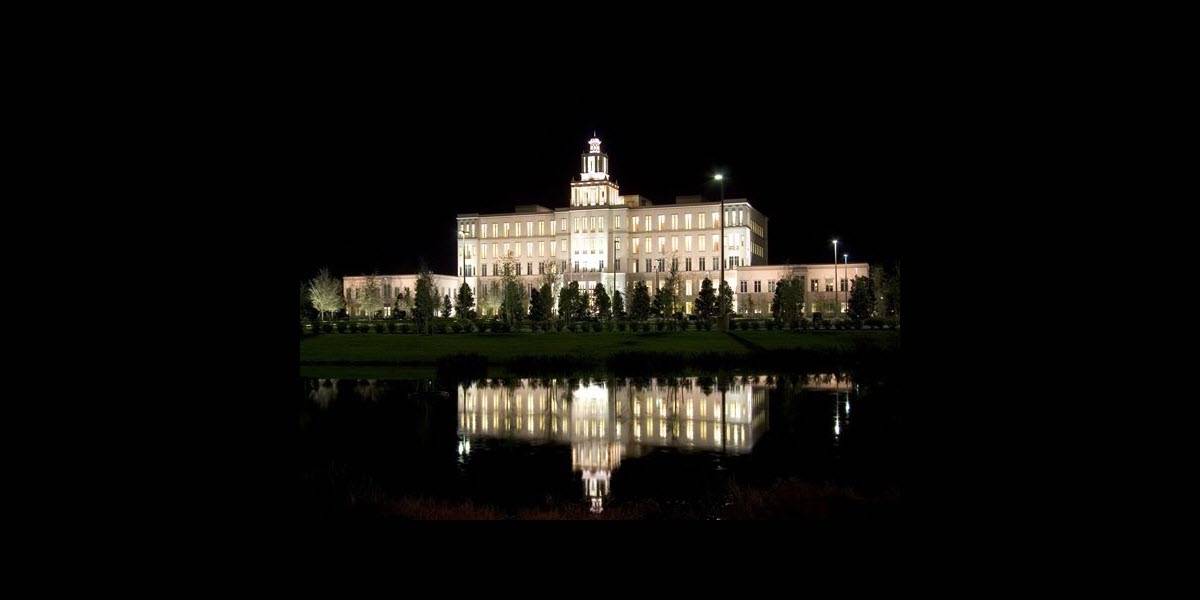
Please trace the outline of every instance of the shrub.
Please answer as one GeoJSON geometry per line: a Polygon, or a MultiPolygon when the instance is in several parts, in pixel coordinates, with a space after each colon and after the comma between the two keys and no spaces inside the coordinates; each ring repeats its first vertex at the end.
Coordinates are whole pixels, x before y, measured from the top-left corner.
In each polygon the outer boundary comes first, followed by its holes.
{"type": "Polygon", "coordinates": [[[462,326],[459,322],[455,322],[451,324],[451,329],[453,333],[457,334],[462,332],[462,326]]]}
{"type": "Polygon", "coordinates": [[[655,323],[655,327],[656,331],[663,331],[665,328],[665,324],[664,322],[660,320],[655,323]]]}
{"type": "Polygon", "coordinates": [[[625,332],[626,330],[626,323],[624,322],[617,322],[616,327],[618,332],[625,332]]]}
{"type": "Polygon", "coordinates": [[[577,329],[577,324],[573,322],[572,322],[567,325],[567,330],[572,333],[576,332],[578,328],[577,329]]]}
{"type": "Polygon", "coordinates": [[[389,321],[387,324],[387,329],[388,333],[392,334],[396,333],[396,323],[393,321],[389,321]]]}
{"type": "Polygon", "coordinates": [[[603,329],[603,325],[600,321],[597,321],[593,322],[592,327],[593,332],[600,333],[603,329]]]}
{"type": "Polygon", "coordinates": [[[405,323],[400,325],[400,332],[403,334],[407,334],[411,331],[410,330],[409,324],[405,323]]]}
{"type": "Polygon", "coordinates": [[[760,320],[756,320],[751,322],[751,328],[754,330],[758,330],[760,329],[762,324],[760,320]]]}
{"type": "Polygon", "coordinates": [[[325,333],[332,333],[334,329],[334,327],[332,323],[325,322],[322,326],[322,331],[325,333]]]}
{"type": "Polygon", "coordinates": [[[555,330],[559,332],[563,331],[565,327],[565,323],[561,319],[556,321],[555,322],[555,330]]]}
{"type": "Polygon", "coordinates": [[[683,331],[687,331],[689,327],[689,321],[685,320],[681,320],[683,321],[680,321],[680,330],[683,331]]]}
{"type": "Polygon", "coordinates": [[[800,321],[794,320],[788,324],[789,329],[794,332],[795,331],[797,331],[800,327],[800,321]]]}
{"type": "Polygon", "coordinates": [[[382,323],[377,323],[374,327],[376,333],[380,333],[380,334],[384,333],[385,329],[385,325],[382,323]]]}
{"type": "Polygon", "coordinates": [[[337,331],[340,333],[346,333],[348,328],[348,327],[347,323],[343,322],[338,322],[337,325],[337,331]]]}

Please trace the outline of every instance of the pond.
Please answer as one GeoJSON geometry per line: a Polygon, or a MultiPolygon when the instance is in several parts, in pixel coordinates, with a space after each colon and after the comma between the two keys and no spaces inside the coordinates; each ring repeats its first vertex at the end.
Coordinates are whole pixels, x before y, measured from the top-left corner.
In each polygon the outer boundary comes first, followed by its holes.
{"type": "Polygon", "coordinates": [[[302,378],[299,402],[300,474],[306,510],[327,517],[367,516],[418,519],[528,518],[709,519],[835,518],[895,513],[902,495],[901,413],[894,381],[879,375],[862,376],[846,372],[662,377],[511,378],[445,382],[434,379],[360,379],[302,378]]]}

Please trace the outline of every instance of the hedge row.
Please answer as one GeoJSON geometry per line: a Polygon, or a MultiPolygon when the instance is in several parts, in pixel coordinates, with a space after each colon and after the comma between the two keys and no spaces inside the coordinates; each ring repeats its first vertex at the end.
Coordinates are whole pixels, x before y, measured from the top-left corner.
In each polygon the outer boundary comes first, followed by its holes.
{"type": "MultiPolygon", "coordinates": [[[[716,327],[713,321],[664,320],[648,321],[523,322],[514,327],[500,321],[475,321],[456,320],[434,322],[431,327],[433,333],[504,333],[529,331],[534,333],[569,332],[669,332],[694,330],[711,331],[716,327]]],[[[759,319],[739,319],[730,322],[730,330],[789,330],[793,331],[816,330],[885,329],[898,329],[898,322],[879,319],[869,319],[859,324],[848,320],[828,321],[811,321],[803,320],[786,323],[779,321],[759,319]]],[[[335,322],[311,322],[300,327],[302,335],[317,333],[377,333],[406,334],[420,332],[415,324],[391,321],[367,322],[339,321],[335,322]]]]}

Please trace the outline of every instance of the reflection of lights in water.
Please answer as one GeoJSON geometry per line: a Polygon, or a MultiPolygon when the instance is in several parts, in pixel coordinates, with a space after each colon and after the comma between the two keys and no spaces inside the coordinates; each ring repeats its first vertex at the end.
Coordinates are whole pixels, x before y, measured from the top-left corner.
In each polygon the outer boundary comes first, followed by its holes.
{"type": "MultiPolygon", "coordinates": [[[[571,470],[582,473],[585,496],[594,512],[603,511],[603,500],[609,492],[610,478],[626,455],[637,456],[652,447],[690,448],[736,454],[748,453],[768,426],[766,385],[759,378],[747,377],[744,383],[736,381],[727,385],[724,404],[719,385],[705,391],[693,378],[676,387],[654,379],[645,387],[635,388],[620,382],[582,383],[568,391],[559,379],[546,386],[527,380],[516,381],[514,387],[497,386],[490,381],[459,388],[458,406],[460,413],[458,455],[463,462],[470,454],[470,437],[492,437],[564,443],[571,446],[571,470]]],[[[819,375],[810,377],[804,385],[810,389],[824,389],[849,382],[819,375]]],[[[835,417],[835,436],[839,436],[843,414],[835,417]]]]}

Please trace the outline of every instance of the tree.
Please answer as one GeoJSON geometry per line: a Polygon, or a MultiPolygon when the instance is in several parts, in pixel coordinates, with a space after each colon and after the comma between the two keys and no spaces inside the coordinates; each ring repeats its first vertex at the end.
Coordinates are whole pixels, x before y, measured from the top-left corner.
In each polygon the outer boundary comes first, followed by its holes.
{"type": "Polygon", "coordinates": [[[649,316],[651,305],[651,301],[647,286],[644,281],[638,281],[635,286],[630,305],[630,317],[634,320],[644,320],[649,316]]]}
{"type": "Polygon", "coordinates": [[[678,269],[678,258],[674,254],[669,262],[670,266],[663,284],[658,293],[662,295],[662,308],[664,312],[664,316],[673,317],[677,311],[677,306],[680,302],[681,275],[678,269]]]}
{"type": "Polygon", "coordinates": [[[711,279],[706,278],[701,282],[701,287],[698,293],[695,305],[696,313],[702,318],[707,319],[711,319],[715,317],[717,313],[717,306],[715,293],[711,279]]]}
{"type": "Polygon", "coordinates": [[[531,321],[538,321],[542,311],[542,305],[543,303],[542,296],[539,290],[535,289],[530,291],[529,317],[531,321]]]}
{"type": "Polygon", "coordinates": [[[898,261],[891,275],[888,277],[885,295],[885,304],[888,316],[900,317],[900,266],[898,261]]]}
{"type": "Polygon", "coordinates": [[[853,321],[860,322],[868,318],[872,315],[874,303],[874,293],[871,279],[864,276],[858,276],[853,281],[847,308],[848,315],[853,321]]]}
{"type": "Polygon", "coordinates": [[[626,315],[623,296],[619,290],[615,290],[613,297],[613,304],[612,308],[613,316],[619,319],[624,319],[626,315]]]}
{"type": "Polygon", "coordinates": [[[720,283],[717,304],[718,316],[726,315],[732,311],[732,290],[726,281],[721,281],[720,283]]]}
{"type": "Polygon", "coordinates": [[[502,260],[503,270],[500,285],[501,298],[500,309],[500,316],[510,326],[523,319],[526,314],[526,293],[518,278],[520,266],[511,252],[502,260]]]}
{"type": "Polygon", "coordinates": [[[456,298],[455,313],[458,318],[463,319],[469,319],[474,318],[474,298],[469,284],[463,282],[459,289],[456,298]]]}
{"type": "Polygon", "coordinates": [[[331,277],[328,268],[322,268],[314,279],[309,282],[307,291],[315,309],[323,314],[336,312],[344,306],[342,295],[342,285],[341,280],[331,277]]]}
{"type": "Polygon", "coordinates": [[[601,319],[607,319],[611,317],[611,301],[602,283],[597,283],[594,294],[596,303],[597,313],[601,319]]]}
{"type": "Polygon", "coordinates": [[[536,320],[541,321],[550,321],[553,317],[553,299],[551,282],[544,282],[541,287],[539,293],[540,300],[539,309],[536,320]]]}
{"type": "Polygon", "coordinates": [[[443,298],[442,307],[442,318],[450,318],[452,313],[452,307],[451,300],[449,294],[445,294],[443,298]]]}
{"type": "Polygon", "coordinates": [[[424,333],[431,333],[431,326],[435,311],[436,303],[436,293],[432,275],[428,269],[423,263],[419,269],[414,300],[413,317],[416,322],[418,331],[424,333]]]}
{"type": "Polygon", "coordinates": [[[376,276],[374,274],[366,276],[358,298],[359,305],[368,318],[373,318],[374,314],[382,309],[384,305],[380,287],[376,276]]]}
{"type": "Polygon", "coordinates": [[[794,273],[776,282],[775,294],[772,301],[771,310],[775,318],[788,323],[801,319],[804,302],[804,292],[803,281],[794,273]]]}
{"type": "Polygon", "coordinates": [[[885,293],[888,286],[888,280],[886,272],[882,265],[875,265],[870,268],[870,275],[872,282],[872,287],[875,293],[874,311],[877,316],[885,316],[887,313],[887,308],[885,300],[885,293]]]}
{"type": "Polygon", "coordinates": [[[578,291],[578,283],[572,282],[576,287],[576,294],[573,309],[573,318],[577,320],[584,320],[588,319],[592,312],[591,299],[590,295],[586,290],[578,291]]]}
{"type": "Polygon", "coordinates": [[[395,309],[398,313],[402,309],[405,311],[406,315],[411,318],[414,306],[414,298],[412,288],[405,287],[403,290],[403,294],[396,294],[395,309]]]}
{"type": "Polygon", "coordinates": [[[657,317],[663,317],[667,309],[666,304],[667,302],[666,297],[667,293],[665,287],[660,287],[655,293],[650,306],[650,315],[657,317]]]}
{"type": "Polygon", "coordinates": [[[565,320],[574,319],[576,299],[578,296],[578,282],[571,282],[561,287],[559,292],[558,305],[559,318],[565,320]]]}

